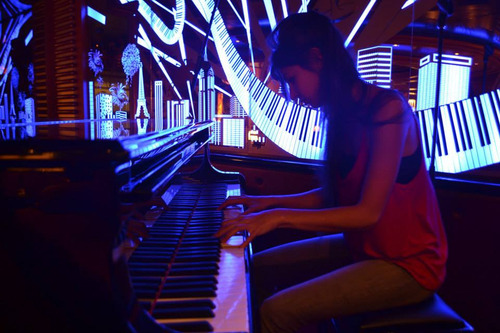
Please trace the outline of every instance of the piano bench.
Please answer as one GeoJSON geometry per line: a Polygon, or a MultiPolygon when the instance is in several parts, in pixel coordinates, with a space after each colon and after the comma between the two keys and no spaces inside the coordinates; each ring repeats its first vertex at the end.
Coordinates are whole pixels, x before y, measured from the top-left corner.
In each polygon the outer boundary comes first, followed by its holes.
{"type": "MultiPolygon", "coordinates": [[[[435,293],[432,297],[420,303],[412,305],[385,310],[367,313],[351,318],[346,318],[346,322],[352,323],[352,318],[356,323],[356,332],[365,333],[422,333],[426,332],[431,333],[445,333],[468,332],[474,332],[473,327],[462,318],[453,310],[435,293]]],[[[337,322],[334,319],[334,325],[338,333],[343,332],[340,328],[344,319],[337,322]]]]}

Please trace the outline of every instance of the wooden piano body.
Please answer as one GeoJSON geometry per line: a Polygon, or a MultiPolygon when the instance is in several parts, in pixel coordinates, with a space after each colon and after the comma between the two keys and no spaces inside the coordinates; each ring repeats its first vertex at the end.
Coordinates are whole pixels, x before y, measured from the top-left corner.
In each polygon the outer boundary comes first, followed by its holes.
{"type": "MultiPolygon", "coordinates": [[[[1,142],[0,166],[2,223],[2,242],[0,256],[3,266],[2,302],[0,326],[2,331],[100,332],[152,332],[166,330],[184,331],[249,332],[251,326],[247,293],[249,251],[236,247],[221,248],[219,241],[212,236],[222,220],[223,212],[216,209],[229,194],[239,194],[243,180],[240,174],[214,170],[206,160],[197,172],[181,176],[178,170],[201,149],[205,149],[203,156],[207,159],[210,122],[190,125],[179,128],[112,139],[89,140],[92,132],[105,122],[80,121],[37,125],[37,138],[28,137],[23,126],[11,126],[7,129],[16,140],[1,142]],[[126,230],[124,209],[160,197],[171,208],[151,218],[148,212],[141,220],[149,224],[149,236],[133,245],[122,236],[126,230]]],[[[105,121],[110,126],[123,127],[124,122],[105,121]]],[[[230,242],[241,242],[242,236],[236,236],[230,242]]],[[[135,126],[128,124],[129,134],[135,126]]]]}

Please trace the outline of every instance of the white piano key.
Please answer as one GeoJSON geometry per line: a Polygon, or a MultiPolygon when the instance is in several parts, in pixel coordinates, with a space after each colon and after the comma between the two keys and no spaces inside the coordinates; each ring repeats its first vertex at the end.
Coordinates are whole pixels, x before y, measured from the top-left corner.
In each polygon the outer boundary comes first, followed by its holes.
{"type": "MultiPolygon", "coordinates": [[[[434,123],[432,115],[432,109],[422,111],[424,119],[425,117],[425,121],[427,132],[427,140],[429,147],[429,154],[430,154],[427,158],[427,168],[430,169],[431,160],[433,155],[434,154],[435,154],[433,147],[433,139],[434,123]]],[[[435,164],[436,166],[436,162],[435,160],[435,164]]]]}
{"type": "Polygon", "coordinates": [[[476,159],[478,168],[486,165],[486,159],[483,152],[481,148],[481,141],[479,137],[480,133],[478,133],[478,126],[476,122],[476,118],[473,112],[472,107],[472,99],[462,100],[462,105],[465,115],[469,132],[471,139],[472,147],[472,151],[476,159]]]}
{"type": "Polygon", "coordinates": [[[442,158],[444,170],[443,171],[451,173],[456,173],[459,169],[455,158],[456,156],[456,146],[454,140],[454,135],[451,122],[448,113],[447,105],[440,106],[440,110],[443,132],[444,134],[443,141],[446,145],[446,149],[442,158]]]}
{"type": "Polygon", "coordinates": [[[296,104],[292,104],[294,105],[290,113],[290,117],[288,119],[286,129],[287,134],[289,142],[290,142],[289,148],[289,152],[295,155],[296,155],[298,146],[298,141],[294,134],[294,128],[296,128],[297,120],[298,120],[298,116],[302,107],[302,106],[296,104]]]}
{"type": "Polygon", "coordinates": [[[454,105],[460,118],[460,123],[461,123],[466,142],[466,155],[469,167],[469,169],[476,168],[480,167],[479,160],[477,156],[477,152],[474,151],[474,141],[470,133],[470,127],[468,123],[467,117],[467,113],[464,106],[462,101],[458,101],[454,105]]]}
{"type": "Polygon", "coordinates": [[[492,98],[493,108],[493,116],[497,124],[497,132],[500,132],[500,89],[498,89],[498,90],[490,92],[491,100],[492,98]]]}
{"type": "Polygon", "coordinates": [[[427,168],[429,164],[430,149],[430,146],[428,142],[427,131],[427,125],[425,121],[425,116],[424,114],[425,110],[419,110],[421,111],[416,111],[416,114],[419,122],[419,126],[421,141],[424,156],[426,163],[427,168]]]}
{"type": "Polygon", "coordinates": [[[480,148],[485,159],[485,164],[483,165],[488,165],[493,164],[493,160],[490,148],[490,140],[488,130],[484,117],[484,113],[483,113],[479,103],[479,97],[472,97],[472,106],[477,117],[478,122],[480,126],[481,131],[483,140],[482,144],[480,148]]]}
{"type": "Polygon", "coordinates": [[[453,119],[454,130],[457,135],[457,139],[459,144],[459,152],[456,153],[459,168],[457,172],[460,172],[472,169],[473,167],[471,163],[472,158],[469,159],[468,155],[470,155],[467,145],[467,141],[466,134],[464,130],[461,118],[460,113],[455,106],[455,103],[450,103],[449,108],[450,112],[453,119]]]}
{"type": "Polygon", "coordinates": [[[303,155],[305,146],[299,136],[300,136],[301,129],[304,123],[306,114],[309,110],[306,108],[300,108],[297,120],[296,127],[294,132],[294,136],[296,140],[296,154],[299,155],[303,155]]]}
{"type": "Polygon", "coordinates": [[[295,103],[287,101],[284,108],[281,109],[277,119],[276,125],[278,129],[277,135],[278,137],[277,144],[286,151],[290,151],[290,139],[288,134],[286,130],[286,122],[290,116],[295,103]]]}
{"type": "Polygon", "coordinates": [[[486,148],[489,152],[492,159],[491,164],[496,163],[500,161],[500,133],[496,129],[496,122],[493,115],[494,109],[492,104],[488,93],[480,95],[480,98],[482,110],[481,110],[484,115],[486,128],[487,128],[490,140],[490,144],[486,148]]]}

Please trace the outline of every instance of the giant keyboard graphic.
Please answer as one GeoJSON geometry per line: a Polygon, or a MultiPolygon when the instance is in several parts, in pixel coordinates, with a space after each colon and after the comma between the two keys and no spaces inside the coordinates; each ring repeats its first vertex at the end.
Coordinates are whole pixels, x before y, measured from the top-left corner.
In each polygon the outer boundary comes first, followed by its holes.
{"type": "MultiPolygon", "coordinates": [[[[498,89],[478,96],[445,105],[440,107],[440,116],[437,128],[437,141],[435,170],[439,172],[452,173],[458,173],[498,163],[500,162],[500,89],[498,89]]],[[[429,168],[431,158],[432,134],[434,123],[432,109],[416,111],[420,123],[424,154],[429,168]]]]}
{"type": "MultiPolygon", "coordinates": [[[[323,155],[325,119],[322,111],[302,106],[287,100],[269,88],[253,74],[238,53],[232,42],[220,12],[216,10],[211,31],[219,57],[222,66],[235,95],[256,126],[270,139],[286,151],[300,158],[313,159],[321,159],[323,155]]],[[[193,0],[194,3],[207,22],[209,22],[214,4],[213,0],[193,0]]]]}
{"type": "MultiPolygon", "coordinates": [[[[325,140],[326,119],[322,111],[305,107],[286,100],[269,88],[253,74],[238,53],[231,40],[220,12],[216,10],[211,31],[222,66],[234,93],[251,119],[262,131],[266,136],[286,151],[300,158],[313,159],[322,159],[325,140]]],[[[457,173],[493,164],[500,162],[500,114],[499,89],[479,96],[442,106],[438,126],[436,157],[436,172],[457,173]]],[[[416,111],[421,127],[421,132],[425,158],[428,168],[431,160],[432,132],[434,128],[432,109],[416,111]]],[[[193,0],[196,6],[205,19],[209,22],[214,4],[213,0],[193,0]]]]}

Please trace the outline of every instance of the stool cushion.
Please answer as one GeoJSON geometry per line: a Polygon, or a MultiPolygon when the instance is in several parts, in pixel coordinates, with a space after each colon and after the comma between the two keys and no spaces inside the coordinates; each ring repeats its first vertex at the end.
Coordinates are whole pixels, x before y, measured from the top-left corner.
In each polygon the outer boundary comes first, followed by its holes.
{"type": "Polygon", "coordinates": [[[363,315],[360,327],[360,332],[383,332],[387,331],[396,332],[419,332],[426,331],[433,332],[446,331],[469,332],[473,331],[472,327],[454,311],[435,293],[433,296],[423,302],[412,305],[370,313],[363,315]]]}

